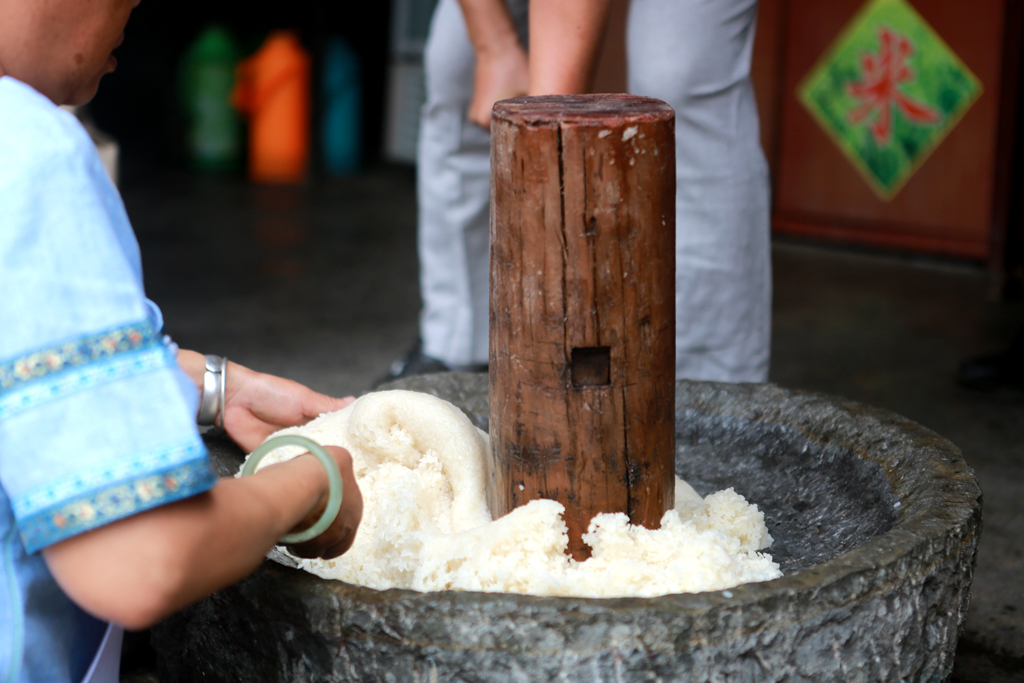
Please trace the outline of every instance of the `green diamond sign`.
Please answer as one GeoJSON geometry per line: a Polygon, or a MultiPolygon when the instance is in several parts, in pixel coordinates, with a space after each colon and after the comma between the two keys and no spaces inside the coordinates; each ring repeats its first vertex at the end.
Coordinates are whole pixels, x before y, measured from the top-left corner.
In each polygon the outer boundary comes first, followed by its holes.
{"type": "Polygon", "coordinates": [[[884,201],[892,198],[982,93],[981,83],[930,26],[905,0],[872,0],[863,7],[798,88],[799,99],[884,201]]]}

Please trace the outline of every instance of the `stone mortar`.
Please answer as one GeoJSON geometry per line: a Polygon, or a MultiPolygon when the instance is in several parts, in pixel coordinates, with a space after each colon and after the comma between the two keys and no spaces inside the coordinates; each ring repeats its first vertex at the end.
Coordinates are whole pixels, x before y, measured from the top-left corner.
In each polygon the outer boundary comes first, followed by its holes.
{"type": "MultiPolygon", "coordinates": [[[[948,677],[968,601],[981,523],[981,491],[956,446],[923,427],[891,413],[841,399],[761,385],[680,382],[676,393],[677,471],[702,494],[730,486],[763,509],[775,542],[770,551],[785,573],[782,578],[721,591],[640,599],[585,599],[457,592],[378,591],[320,578],[268,561],[255,574],[174,616],[153,630],[162,681],[260,681],[460,682],[523,681],[942,681],[948,677]]],[[[463,408],[478,426],[487,428],[487,376],[451,374],[414,378],[386,386],[434,393],[463,408]]],[[[210,438],[210,449],[226,473],[236,470],[242,455],[229,443],[210,438]]]]}

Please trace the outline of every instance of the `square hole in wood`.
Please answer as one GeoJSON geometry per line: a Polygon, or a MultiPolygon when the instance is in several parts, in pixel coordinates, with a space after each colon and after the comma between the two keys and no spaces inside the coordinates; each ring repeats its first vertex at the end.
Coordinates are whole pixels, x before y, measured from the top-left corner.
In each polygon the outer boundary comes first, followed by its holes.
{"type": "Polygon", "coordinates": [[[573,348],[571,352],[571,374],[572,384],[579,387],[586,386],[601,386],[610,385],[610,347],[587,347],[573,348]]]}

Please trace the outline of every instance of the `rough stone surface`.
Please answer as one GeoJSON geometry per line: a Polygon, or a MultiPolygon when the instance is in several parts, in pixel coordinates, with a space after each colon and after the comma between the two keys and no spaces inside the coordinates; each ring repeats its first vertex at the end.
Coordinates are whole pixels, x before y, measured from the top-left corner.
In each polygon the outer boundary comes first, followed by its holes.
{"type": "MultiPolygon", "coordinates": [[[[967,608],[981,522],[981,491],[956,447],[933,432],[889,412],[830,397],[784,390],[774,386],[681,382],[677,389],[677,469],[701,494],[730,485],[764,510],[775,543],[771,552],[787,574],[781,578],[722,591],[644,599],[587,599],[451,592],[377,591],[319,578],[269,561],[254,575],[169,619],[153,631],[162,682],[185,681],[584,681],[942,681],[950,674],[956,642],[967,608]]],[[[455,374],[417,378],[390,385],[438,394],[466,410],[478,425],[486,425],[487,377],[455,374]]],[[[211,452],[234,468],[240,454],[211,439],[211,452]]]]}

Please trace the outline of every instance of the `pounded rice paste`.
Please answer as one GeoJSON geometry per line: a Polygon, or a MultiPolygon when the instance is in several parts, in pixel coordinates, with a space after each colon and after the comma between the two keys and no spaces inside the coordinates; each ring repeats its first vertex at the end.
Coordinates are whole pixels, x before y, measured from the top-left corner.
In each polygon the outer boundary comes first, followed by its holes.
{"type": "MultiPolygon", "coordinates": [[[[370,393],[343,410],[323,415],[304,426],[277,433],[304,435],[324,445],[338,445],[350,450],[364,502],[364,515],[355,542],[347,554],[332,560],[298,560],[303,568],[319,576],[378,589],[405,588],[423,591],[454,590],[588,597],[650,596],[724,589],[741,583],[774,579],[782,574],[769,555],[757,552],[772,545],[761,511],[730,488],[701,498],[686,482],[676,480],[675,509],[666,512],[657,531],[631,525],[624,513],[596,515],[583,539],[593,550],[591,558],[579,563],[565,555],[568,539],[560,502],[537,499],[493,521],[486,502],[483,462],[489,439],[456,406],[433,396],[404,390],[370,393]]],[[[260,466],[292,458],[302,450],[286,446],[267,456],[260,466]]]]}

